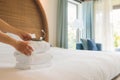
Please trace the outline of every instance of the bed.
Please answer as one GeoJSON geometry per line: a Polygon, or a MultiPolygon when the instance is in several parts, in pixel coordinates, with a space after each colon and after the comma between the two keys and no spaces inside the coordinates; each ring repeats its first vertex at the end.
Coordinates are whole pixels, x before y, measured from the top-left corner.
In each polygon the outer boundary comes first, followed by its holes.
{"type": "MultiPolygon", "coordinates": [[[[115,52],[105,52],[89,51],[85,51],[71,50],[63,49],[55,47],[51,47],[50,51],[45,52],[50,54],[53,56],[52,60],[52,64],[48,66],[42,67],[39,68],[39,67],[31,69],[32,70],[23,70],[15,69],[15,65],[16,61],[14,55],[13,56],[14,48],[11,52],[11,54],[9,50],[9,52],[10,53],[1,53],[0,56],[0,80],[113,80],[111,79],[115,80],[117,79],[112,79],[118,76],[120,72],[120,63],[119,65],[120,58],[120,54],[115,52]]],[[[10,50],[12,49],[8,49],[10,50]]]]}
{"type": "MultiPolygon", "coordinates": [[[[14,56],[13,54],[15,50],[11,47],[7,45],[0,43],[0,80],[120,80],[119,78],[120,70],[120,63],[119,65],[120,59],[120,53],[118,52],[98,51],[94,51],[76,50],[72,50],[59,48],[55,47],[50,47],[52,48],[45,53],[47,53],[52,55],[53,57],[51,62],[52,64],[48,66],[40,67],[35,68],[30,70],[20,70],[15,68],[16,61],[14,56]]],[[[40,2],[40,0],[24,0],[23,2],[20,0],[0,0],[0,18],[1,18],[13,26],[23,30],[27,32],[33,33],[36,35],[36,39],[38,39],[41,37],[45,36],[44,39],[45,41],[49,41],[49,34],[47,20],[44,10],[40,2]],[[42,33],[41,30],[45,30],[45,34],[42,33]]]]}

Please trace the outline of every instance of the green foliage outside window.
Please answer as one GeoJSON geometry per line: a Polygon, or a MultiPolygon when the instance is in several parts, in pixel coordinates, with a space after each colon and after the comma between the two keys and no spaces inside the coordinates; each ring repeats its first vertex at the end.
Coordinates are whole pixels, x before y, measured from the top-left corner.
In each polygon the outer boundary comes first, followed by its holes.
{"type": "Polygon", "coordinates": [[[115,47],[119,47],[120,45],[120,37],[116,32],[114,35],[114,45],[115,47]]]}

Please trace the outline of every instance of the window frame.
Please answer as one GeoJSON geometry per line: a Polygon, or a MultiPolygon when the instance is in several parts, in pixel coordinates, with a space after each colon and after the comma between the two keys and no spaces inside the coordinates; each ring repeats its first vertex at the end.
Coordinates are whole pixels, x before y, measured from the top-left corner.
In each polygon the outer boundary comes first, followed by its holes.
{"type": "MultiPolygon", "coordinates": [[[[75,6],[76,8],[75,8],[76,10],[75,10],[75,16],[74,17],[75,19],[79,19],[81,15],[79,14],[81,10],[80,9],[82,8],[80,6],[82,5],[79,3],[75,1],[72,0],[68,0],[68,4],[75,6]]],[[[68,47],[69,49],[76,49],[76,42],[77,42],[77,38],[75,42],[73,41],[71,42],[71,40],[70,40],[70,44],[68,44],[68,47]],[[73,45],[71,43],[74,42],[73,45]]],[[[68,42],[69,42],[69,38],[68,38],[68,42]]],[[[76,31],[75,33],[76,34],[77,30],[76,31]]],[[[68,17],[70,16],[68,15],[68,17]]],[[[68,23],[68,25],[70,24],[68,23]]],[[[68,28],[70,27],[68,26],[68,28]]],[[[68,6],[69,9],[69,6],[68,6]]],[[[77,35],[74,35],[77,36],[77,35]]],[[[74,30],[73,31],[74,32],[74,30]]],[[[75,40],[73,39],[73,40],[75,40]]],[[[69,14],[69,13],[68,13],[69,14]]]]}
{"type": "Polygon", "coordinates": [[[79,14],[78,16],[79,12],[79,3],[72,0],[68,0],[68,3],[72,4],[76,6],[76,19],[78,19],[78,18],[79,14]]]}

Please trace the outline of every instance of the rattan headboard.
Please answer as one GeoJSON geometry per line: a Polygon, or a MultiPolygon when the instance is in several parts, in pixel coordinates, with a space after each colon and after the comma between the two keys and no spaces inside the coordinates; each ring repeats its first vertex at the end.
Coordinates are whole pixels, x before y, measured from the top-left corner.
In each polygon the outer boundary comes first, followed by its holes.
{"type": "Polygon", "coordinates": [[[0,0],[0,18],[7,22],[11,25],[18,28],[31,33],[35,33],[36,34],[36,38],[38,39],[42,36],[44,35],[41,30],[44,30],[46,34],[45,36],[45,40],[48,41],[48,26],[46,16],[43,8],[40,2],[40,0],[0,0]]]}

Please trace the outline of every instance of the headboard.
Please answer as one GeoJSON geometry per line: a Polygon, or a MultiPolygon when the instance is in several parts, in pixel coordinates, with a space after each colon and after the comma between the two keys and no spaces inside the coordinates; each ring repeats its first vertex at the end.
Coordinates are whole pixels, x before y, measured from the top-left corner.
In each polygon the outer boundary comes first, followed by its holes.
{"type": "Polygon", "coordinates": [[[0,18],[7,22],[11,25],[15,27],[23,30],[30,33],[34,33],[36,35],[36,39],[40,39],[39,38],[44,36],[45,35],[45,36],[44,40],[47,41],[48,41],[49,37],[48,39],[49,35],[48,37],[49,33],[48,35],[48,25],[45,13],[43,8],[40,2],[40,0],[0,0],[0,18]],[[41,31],[42,30],[46,31],[45,32],[45,34],[41,31]]]}

